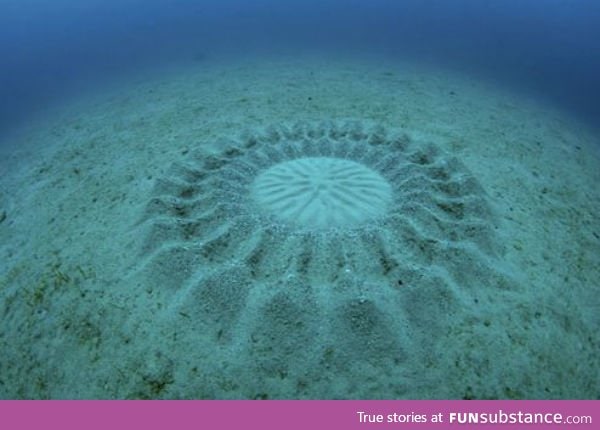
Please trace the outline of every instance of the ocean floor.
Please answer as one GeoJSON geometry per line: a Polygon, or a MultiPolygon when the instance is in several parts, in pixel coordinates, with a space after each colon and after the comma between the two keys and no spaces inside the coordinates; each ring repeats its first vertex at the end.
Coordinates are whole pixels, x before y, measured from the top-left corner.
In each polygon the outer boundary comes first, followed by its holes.
{"type": "Polygon", "coordinates": [[[0,144],[0,398],[237,398],[252,399],[305,398],[600,399],[600,134],[557,109],[475,79],[421,65],[376,61],[264,58],[234,62],[198,63],[138,77],[68,101],[0,144]]]}

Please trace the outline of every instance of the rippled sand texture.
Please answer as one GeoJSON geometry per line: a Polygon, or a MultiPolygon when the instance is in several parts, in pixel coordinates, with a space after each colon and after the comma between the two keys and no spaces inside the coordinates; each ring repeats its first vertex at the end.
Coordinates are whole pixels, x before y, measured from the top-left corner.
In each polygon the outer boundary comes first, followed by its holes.
{"type": "Polygon", "coordinates": [[[594,398],[598,396],[599,222],[595,215],[600,208],[597,137],[564,115],[467,80],[399,65],[325,64],[313,59],[215,66],[205,71],[185,69],[115,90],[115,94],[71,103],[23,139],[26,150],[12,152],[0,202],[6,215],[0,226],[2,259],[0,349],[0,393],[1,397],[186,398],[594,398]]]}

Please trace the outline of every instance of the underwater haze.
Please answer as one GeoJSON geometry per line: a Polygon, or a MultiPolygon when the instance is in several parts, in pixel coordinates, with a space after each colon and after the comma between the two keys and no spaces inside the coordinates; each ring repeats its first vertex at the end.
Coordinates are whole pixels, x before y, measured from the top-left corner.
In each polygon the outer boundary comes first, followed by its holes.
{"type": "Polygon", "coordinates": [[[3,0],[0,4],[0,128],[6,129],[27,120],[28,116],[78,91],[91,90],[110,80],[154,68],[164,68],[174,63],[240,56],[314,53],[355,55],[382,54],[391,58],[410,58],[456,69],[531,93],[594,122],[600,115],[600,4],[593,0],[459,0],[455,1],[437,0],[316,0],[296,1],[256,0],[252,1],[230,0],[121,0],[56,0],[3,0]]]}
{"type": "Polygon", "coordinates": [[[589,0],[163,0],[0,0],[0,398],[35,399],[600,399],[600,83],[600,2],[589,0]]]}

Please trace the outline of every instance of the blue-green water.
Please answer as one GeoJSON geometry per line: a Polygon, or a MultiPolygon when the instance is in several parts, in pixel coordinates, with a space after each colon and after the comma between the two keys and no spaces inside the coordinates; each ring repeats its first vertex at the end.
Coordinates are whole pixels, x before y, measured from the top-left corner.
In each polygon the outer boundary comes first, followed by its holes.
{"type": "Polygon", "coordinates": [[[480,75],[545,99],[594,123],[599,115],[600,79],[600,4],[592,0],[552,1],[402,0],[249,1],[137,0],[110,1],[98,0],[65,0],[49,2],[42,0],[8,0],[0,5],[0,131],[26,121],[33,112],[49,107],[69,94],[77,93],[118,77],[182,61],[207,61],[221,56],[292,55],[303,52],[360,54],[381,52],[393,59],[417,58],[444,67],[452,67],[476,76],[480,75]]]}
{"type": "Polygon", "coordinates": [[[599,398],[600,220],[598,132],[597,127],[598,9],[592,2],[368,1],[250,2],[20,1],[0,6],[0,394],[0,398],[516,398],[599,398]]]}

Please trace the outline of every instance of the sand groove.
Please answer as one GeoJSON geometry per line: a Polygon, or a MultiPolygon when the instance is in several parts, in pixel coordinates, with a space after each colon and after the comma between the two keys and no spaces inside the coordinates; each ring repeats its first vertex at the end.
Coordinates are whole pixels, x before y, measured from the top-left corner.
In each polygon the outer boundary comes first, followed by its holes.
{"type": "Polygon", "coordinates": [[[202,157],[193,154],[185,165],[177,164],[157,184],[138,227],[146,237],[141,251],[148,283],[177,295],[171,308],[190,316],[198,330],[214,334],[215,341],[255,360],[258,372],[291,374],[311,363],[345,369],[356,359],[378,366],[401,366],[407,345],[417,341],[430,346],[432,334],[448,316],[443,314],[452,303],[467,303],[484,289],[495,289],[502,279],[489,262],[494,260],[502,248],[494,234],[494,216],[481,186],[461,162],[439,150],[434,144],[411,140],[406,134],[390,131],[376,124],[351,121],[274,126],[233,140],[218,156],[202,157]],[[421,311],[439,316],[437,320],[426,318],[428,326],[424,327],[421,311]]]}

